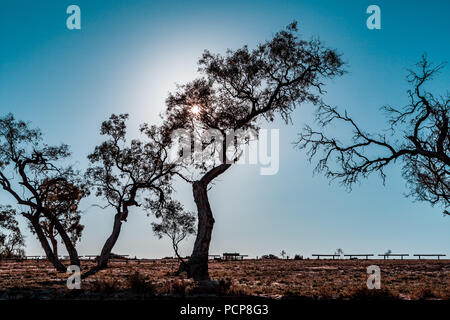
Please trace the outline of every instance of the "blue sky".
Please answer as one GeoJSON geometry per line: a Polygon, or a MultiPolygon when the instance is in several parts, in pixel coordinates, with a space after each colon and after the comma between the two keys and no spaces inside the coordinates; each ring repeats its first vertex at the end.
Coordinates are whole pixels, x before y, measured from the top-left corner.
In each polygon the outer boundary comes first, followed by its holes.
{"type": "MultiPolygon", "coordinates": [[[[218,53],[247,44],[251,47],[264,40],[295,19],[304,37],[317,36],[327,44],[342,53],[349,73],[328,83],[325,101],[346,109],[369,131],[384,127],[384,119],[378,109],[387,103],[397,107],[406,103],[406,71],[426,52],[431,61],[449,61],[450,2],[446,1],[121,1],[5,1],[0,3],[0,115],[11,112],[41,128],[49,143],[67,142],[73,150],[73,160],[81,169],[87,165],[86,157],[100,141],[99,124],[112,113],[130,113],[130,135],[135,136],[140,122],[158,123],[167,93],[175,88],[175,84],[192,80],[196,76],[197,60],[205,48],[218,53]],[[82,30],[66,29],[66,9],[71,3],[81,7],[82,30]],[[367,30],[365,8],[376,3],[381,9],[381,30],[367,30]]],[[[303,125],[311,122],[313,109],[309,104],[294,113],[293,125],[287,126],[277,121],[268,127],[280,129],[280,170],[276,176],[261,176],[257,166],[235,166],[218,179],[209,195],[216,220],[211,253],[236,251],[253,256],[285,250],[290,254],[332,253],[338,247],[349,253],[382,253],[389,249],[401,253],[441,252],[450,255],[450,218],[443,218],[440,209],[403,197],[406,190],[399,164],[389,167],[386,186],[375,176],[356,186],[351,193],[319,176],[314,176],[304,153],[293,148],[292,144],[303,125]]],[[[125,225],[114,252],[147,257],[160,257],[172,254],[168,241],[153,237],[150,224],[152,219],[136,208],[125,225]]],[[[80,254],[96,254],[111,230],[113,211],[89,206],[97,199],[90,199],[83,204],[86,229],[82,242],[78,246],[80,254]]],[[[176,196],[191,210],[194,206],[190,186],[178,181],[176,196]]],[[[430,88],[437,93],[445,93],[450,82],[448,66],[430,88]]],[[[27,254],[43,254],[37,240],[26,231],[27,254]]],[[[183,245],[183,253],[190,254],[192,238],[183,245]]],[[[0,202],[7,203],[12,200],[0,191],[0,202]]]]}

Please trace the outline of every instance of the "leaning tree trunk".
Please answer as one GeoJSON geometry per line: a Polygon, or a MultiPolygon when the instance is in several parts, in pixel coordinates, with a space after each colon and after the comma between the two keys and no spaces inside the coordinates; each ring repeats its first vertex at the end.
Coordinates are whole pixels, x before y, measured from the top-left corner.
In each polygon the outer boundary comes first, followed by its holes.
{"type": "Polygon", "coordinates": [[[208,262],[209,249],[213,227],[215,221],[212,214],[207,194],[207,188],[198,181],[193,183],[193,193],[198,212],[198,224],[197,235],[193,251],[189,260],[187,268],[188,277],[197,280],[205,280],[209,279],[208,262]]]}
{"type": "Polygon", "coordinates": [[[122,210],[117,212],[114,217],[114,221],[112,233],[106,241],[98,258],[97,266],[93,268],[84,275],[85,278],[107,267],[110,256],[113,248],[117,241],[120,234],[122,223],[123,221],[127,221],[129,211],[129,207],[138,205],[135,199],[137,190],[137,187],[133,187],[133,188],[130,192],[130,196],[129,200],[124,201],[122,205],[122,210]]]}
{"type": "Polygon", "coordinates": [[[29,220],[34,229],[39,241],[40,241],[41,245],[45,252],[47,258],[59,272],[65,272],[68,270],[67,269],[53,252],[49,244],[40,224],[39,223],[39,218],[37,217],[27,217],[29,220]]]}
{"type": "Polygon", "coordinates": [[[115,214],[114,220],[113,229],[111,234],[106,241],[104,245],[100,254],[97,259],[97,265],[89,270],[89,271],[82,275],[82,278],[85,279],[90,276],[95,274],[99,271],[106,268],[108,266],[108,262],[110,258],[111,253],[114,246],[117,241],[120,234],[123,219],[124,215],[121,211],[115,214]]]}
{"type": "Polygon", "coordinates": [[[110,258],[111,252],[120,234],[122,223],[122,213],[120,212],[115,215],[113,229],[111,234],[107,240],[106,241],[103,247],[100,255],[98,258],[98,263],[96,269],[99,270],[107,267],[109,258],[110,258]]]}
{"type": "Polygon", "coordinates": [[[186,265],[180,265],[180,271],[186,270],[188,278],[193,278],[197,281],[204,280],[209,280],[208,262],[209,250],[214,222],[215,222],[210,205],[207,193],[208,184],[215,178],[227,170],[232,164],[222,164],[216,167],[215,167],[205,174],[202,179],[193,183],[193,194],[198,213],[198,226],[196,238],[193,251],[186,265]]]}

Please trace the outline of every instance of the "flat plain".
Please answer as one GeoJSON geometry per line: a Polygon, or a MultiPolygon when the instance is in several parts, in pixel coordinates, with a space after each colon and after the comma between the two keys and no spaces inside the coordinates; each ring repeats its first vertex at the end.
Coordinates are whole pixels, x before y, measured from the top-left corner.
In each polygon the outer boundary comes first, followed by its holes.
{"type": "MultiPolygon", "coordinates": [[[[47,261],[0,261],[0,299],[87,299],[91,300],[108,299],[170,299],[180,297],[208,297],[212,298],[226,296],[247,298],[280,299],[310,299],[314,300],[327,299],[339,300],[378,299],[393,299],[414,300],[425,299],[450,300],[450,260],[278,260],[210,261],[210,275],[215,284],[202,283],[198,284],[175,273],[178,265],[177,260],[164,259],[148,261],[131,260],[112,261],[109,268],[82,280],[80,290],[68,290],[66,284],[69,274],[56,272],[47,261]],[[368,265],[378,265],[381,270],[381,289],[367,290],[367,269],[368,265]]],[[[94,265],[94,261],[82,261],[82,273],[94,265]]]]}

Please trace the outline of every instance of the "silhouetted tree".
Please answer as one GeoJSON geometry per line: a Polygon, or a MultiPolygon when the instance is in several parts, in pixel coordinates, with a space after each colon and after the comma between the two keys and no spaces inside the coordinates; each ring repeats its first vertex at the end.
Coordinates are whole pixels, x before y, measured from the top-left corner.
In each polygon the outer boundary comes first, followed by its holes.
{"type": "Polygon", "coordinates": [[[181,265],[185,266],[185,262],[179,253],[179,244],[190,235],[195,234],[195,223],[196,219],[194,213],[186,211],[184,211],[182,206],[179,202],[171,200],[165,204],[161,212],[161,221],[157,223],[152,223],[152,228],[154,232],[160,239],[165,235],[169,237],[172,243],[172,247],[176,256],[179,260],[181,265]]]}
{"type": "Polygon", "coordinates": [[[170,194],[172,189],[170,179],[174,173],[176,165],[168,161],[168,144],[171,140],[162,135],[158,127],[145,125],[141,127],[141,132],[147,136],[148,142],[143,142],[134,138],[127,146],[126,133],[126,121],[129,115],[124,114],[120,115],[112,115],[108,120],[103,122],[101,128],[101,134],[109,138],[96,148],[94,152],[88,156],[91,163],[86,175],[96,191],[96,195],[105,199],[108,206],[114,208],[115,212],[113,230],[104,245],[100,254],[97,267],[92,270],[94,272],[106,267],[113,248],[120,234],[122,223],[127,220],[130,208],[144,204],[158,216],[161,214],[160,210],[170,194]]]}
{"type": "Polygon", "coordinates": [[[384,184],[386,176],[384,170],[391,163],[401,159],[403,166],[403,175],[409,186],[410,190],[409,195],[419,200],[448,207],[450,194],[450,182],[449,178],[450,164],[450,147],[449,120],[450,108],[448,95],[437,97],[424,89],[424,85],[443,68],[443,64],[434,66],[423,56],[421,61],[416,65],[418,71],[410,70],[408,78],[411,88],[407,91],[409,103],[402,108],[382,107],[389,117],[390,133],[369,134],[360,127],[346,112],[340,113],[336,108],[325,105],[321,106],[317,114],[318,125],[324,128],[331,124],[338,124],[339,121],[353,130],[352,142],[346,144],[339,141],[337,137],[329,137],[322,131],[315,131],[308,125],[300,136],[298,143],[299,148],[307,150],[310,160],[314,158],[319,152],[323,155],[318,162],[315,171],[322,172],[330,179],[336,179],[349,188],[361,178],[365,178],[372,173],[379,172],[384,184]]]}
{"type": "Polygon", "coordinates": [[[193,141],[203,141],[204,150],[212,149],[210,153],[219,154],[219,161],[214,156],[208,161],[197,161],[190,167],[192,171],[200,171],[196,179],[185,176],[185,180],[192,182],[193,193],[198,212],[198,229],[193,251],[188,263],[188,276],[198,280],[209,279],[208,266],[208,255],[214,221],[207,193],[209,184],[228,169],[240,157],[239,146],[250,141],[244,138],[236,142],[234,134],[240,130],[259,130],[258,120],[272,121],[278,113],[286,122],[290,122],[290,116],[295,107],[303,103],[319,104],[324,85],[322,81],[343,74],[343,62],[336,52],[323,46],[319,40],[304,41],[297,37],[297,24],[294,22],[285,29],[275,34],[273,38],[250,51],[247,46],[234,51],[228,50],[225,56],[217,55],[205,51],[199,62],[199,70],[204,76],[180,87],[175,93],[170,94],[166,102],[167,106],[165,127],[169,130],[183,129],[188,131],[193,141]],[[217,136],[205,138],[210,130],[215,130],[217,136]],[[231,158],[226,152],[234,149],[231,158]]]}
{"type": "Polygon", "coordinates": [[[343,249],[339,248],[335,251],[335,253],[333,254],[341,256],[338,258],[341,258],[344,254],[344,253],[343,249]]]}
{"type": "Polygon", "coordinates": [[[0,206],[0,259],[5,258],[21,258],[25,256],[24,247],[25,243],[21,232],[18,226],[18,223],[15,218],[16,212],[11,206],[0,206]],[[3,231],[7,233],[3,233],[3,231]]]}
{"type": "Polygon", "coordinates": [[[11,113],[0,119],[0,186],[9,193],[21,208],[21,214],[28,219],[44,250],[48,259],[58,271],[66,272],[66,268],[54,254],[42,229],[40,221],[41,215],[52,222],[57,230],[68,252],[72,265],[80,265],[77,252],[66,230],[58,219],[58,214],[51,207],[46,205],[47,193],[54,185],[73,185],[83,188],[79,175],[71,166],[65,167],[58,165],[58,161],[68,158],[70,154],[68,146],[63,144],[59,146],[48,146],[42,142],[42,136],[39,130],[32,128],[25,122],[16,120],[11,113]]]}
{"type": "MultiPolygon", "coordinates": [[[[71,184],[66,181],[61,181],[47,185],[45,180],[43,184],[40,188],[45,196],[43,201],[45,206],[51,209],[69,235],[74,246],[81,238],[84,227],[80,222],[81,218],[81,213],[78,208],[80,201],[88,192],[86,187],[82,188],[76,185],[71,184]]],[[[50,241],[53,249],[53,253],[58,257],[58,244],[57,237],[59,234],[52,221],[44,217],[43,216],[40,223],[44,233],[50,241]]],[[[31,227],[31,229],[34,234],[34,230],[31,227]]]]}

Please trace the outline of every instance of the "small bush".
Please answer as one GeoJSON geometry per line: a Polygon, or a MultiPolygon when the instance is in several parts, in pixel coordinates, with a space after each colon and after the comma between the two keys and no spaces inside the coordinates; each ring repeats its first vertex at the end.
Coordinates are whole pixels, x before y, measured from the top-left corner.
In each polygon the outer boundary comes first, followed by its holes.
{"type": "Polygon", "coordinates": [[[429,288],[419,288],[415,293],[415,298],[421,300],[432,299],[437,298],[436,294],[429,288]]]}
{"type": "Polygon", "coordinates": [[[367,288],[363,288],[361,289],[357,289],[352,293],[350,298],[354,299],[355,300],[396,300],[400,297],[396,295],[389,290],[385,288],[379,289],[375,289],[371,290],[367,288]]]}
{"type": "Polygon", "coordinates": [[[187,294],[190,283],[189,281],[186,281],[182,279],[178,279],[180,280],[175,280],[175,281],[171,283],[170,290],[171,293],[177,295],[184,297],[187,294]]]}
{"type": "Polygon", "coordinates": [[[232,281],[229,279],[220,279],[219,281],[218,290],[218,294],[221,295],[228,295],[232,286],[232,281]]]}
{"type": "Polygon", "coordinates": [[[129,289],[134,292],[140,294],[147,294],[154,295],[156,291],[154,284],[145,277],[138,272],[136,270],[136,272],[129,276],[128,281],[129,289]]]}
{"type": "Polygon", "coordinates": [[[111,294],[118,291],[119,289],[119,282],[116,280],[97,280],[92,283],[92,284],[94,291],[109,294],[111,294]]]}
{"type": "Polygon", "coordinates": [[[221,279],[218,281],[211,281],[199,282],[191,289],[190,294],[211,294],[219,296],[243,296],[247,295],[247,291],[238,284],[237,283],[233,283],[231,279],[227,278],[228,279],[221,279]]]}

